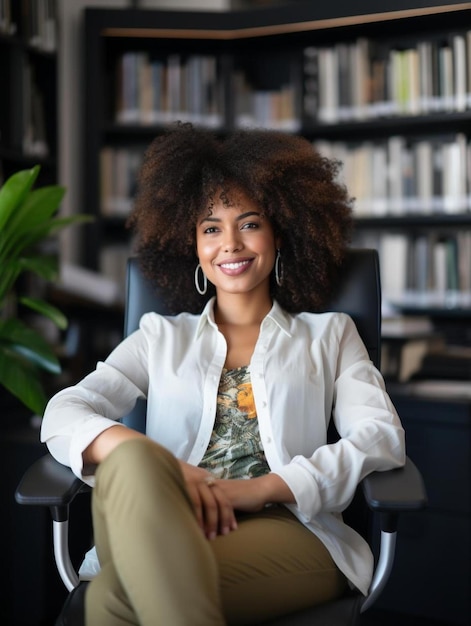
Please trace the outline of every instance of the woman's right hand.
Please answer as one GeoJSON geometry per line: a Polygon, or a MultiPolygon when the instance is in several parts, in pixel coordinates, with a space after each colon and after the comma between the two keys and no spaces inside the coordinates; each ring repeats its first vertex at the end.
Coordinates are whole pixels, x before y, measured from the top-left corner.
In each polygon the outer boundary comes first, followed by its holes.
{"type": "Polygon", "coordinates": [[[179,461],[189,495],[194,507],[196,517],[199,524],[208,539],[213,539],[219,534],[227,534],[237,528],[237,523],[233,507],[231,503],[223,491],[218,485],[218,481],[207,471],[201,468],[194,466],[182,461],[179,461]]]}

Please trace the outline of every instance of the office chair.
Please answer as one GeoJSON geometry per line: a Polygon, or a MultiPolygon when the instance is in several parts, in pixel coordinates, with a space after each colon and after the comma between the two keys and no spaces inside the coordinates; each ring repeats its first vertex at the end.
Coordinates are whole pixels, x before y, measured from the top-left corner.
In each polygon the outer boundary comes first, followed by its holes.
{"type": "MultiPolygon", "coordinates": [[[[264,623],[268,626],[354,626],[358,621],[360,613],[371,606],[384,588],[393,565],[398,516],[402,512],[421,510],[426,504],[426,495],[421,476],[411,459],[407,459],[405,467],[385,472],[376,472],[364,479],[352,504],[344,514],[346,521],[360,532],[372,543],[370,536],[373,528],[378,531],[380,548],[372,584],[367,598],[354,590],[337,600],[264,623]],[[379,521],[371,522],[373,513],[379,521]]],[[[69,468],[60,464],[47,453],[28,469],[18,486],[15,496],[19,504],[48,506],[52,514],[54,552],[59,573],[64,584],[70,592],[55,626],[84,626],[83,601],[87,582],[80,581],[72,565],[68,551],[68,532],[69,506],[76,495],[89,489],[69,468]]],[[[380,365],[381,295],[378,256],[376,250],[350,249],[339,286],[331,303],[325,310],[342,311],[351,315],[375,365],[380,365]]],[[[136,258],[131,258],[128,263],[124,334],[127,335],[137,328],[142,314],[148,311],[168,312],[163,301],[142,275],[136,258]]],[[[123,421],[129,426],[141,431],[145,431],[145,404],[141,402],[123,421]]]]}

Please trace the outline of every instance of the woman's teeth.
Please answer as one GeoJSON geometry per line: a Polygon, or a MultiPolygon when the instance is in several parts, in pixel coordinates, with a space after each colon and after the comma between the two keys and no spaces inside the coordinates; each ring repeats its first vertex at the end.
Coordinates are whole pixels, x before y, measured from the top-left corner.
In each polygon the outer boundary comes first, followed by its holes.
{"type": "Polygon", "coordinates": [[[221,264],[221,267],[228,269],[237,269],[246,265],[250,262],[248,261],[240,261],[242,262],[231,263],[227,263],[221,264]]]}

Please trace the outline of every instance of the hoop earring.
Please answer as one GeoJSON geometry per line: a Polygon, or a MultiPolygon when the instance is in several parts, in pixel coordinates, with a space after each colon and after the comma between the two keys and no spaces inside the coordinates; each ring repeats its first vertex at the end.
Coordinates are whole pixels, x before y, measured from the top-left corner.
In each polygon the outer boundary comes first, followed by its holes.
{"type": "Polygon", "coordinates": [[[195,286],[197,291],[200,295],[205,295],[207,291],[207,278],[202,269],[200,264],[198,263],[195,270],[194,277],[195,286]],[[199,282],[199,271],[200,269],[203,276],[203,286],[201,289],[199,282]]]}
{"type": "Polygon", "coordinates": [[[278,286],[282,286],[283,276],[283,268],[281,258],[280,249],[277,249],[277,255],[276,257],[274,271],[275,269],[275,279],[278,286]]]}

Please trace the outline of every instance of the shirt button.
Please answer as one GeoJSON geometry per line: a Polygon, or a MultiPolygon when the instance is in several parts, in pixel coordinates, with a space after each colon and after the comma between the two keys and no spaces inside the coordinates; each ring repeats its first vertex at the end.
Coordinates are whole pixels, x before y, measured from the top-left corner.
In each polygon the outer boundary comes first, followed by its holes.
{"type": "Polygon", "coordinates": [[[265,402],[264,400],[262,403],[262,408],[266,408],[267,404],[266,400],[265,402]]]}
{"type": "Polygon", "coordinates": [[[271,437],[267,437],[267,443],[270,444],[272,440],[271,437]]]}

